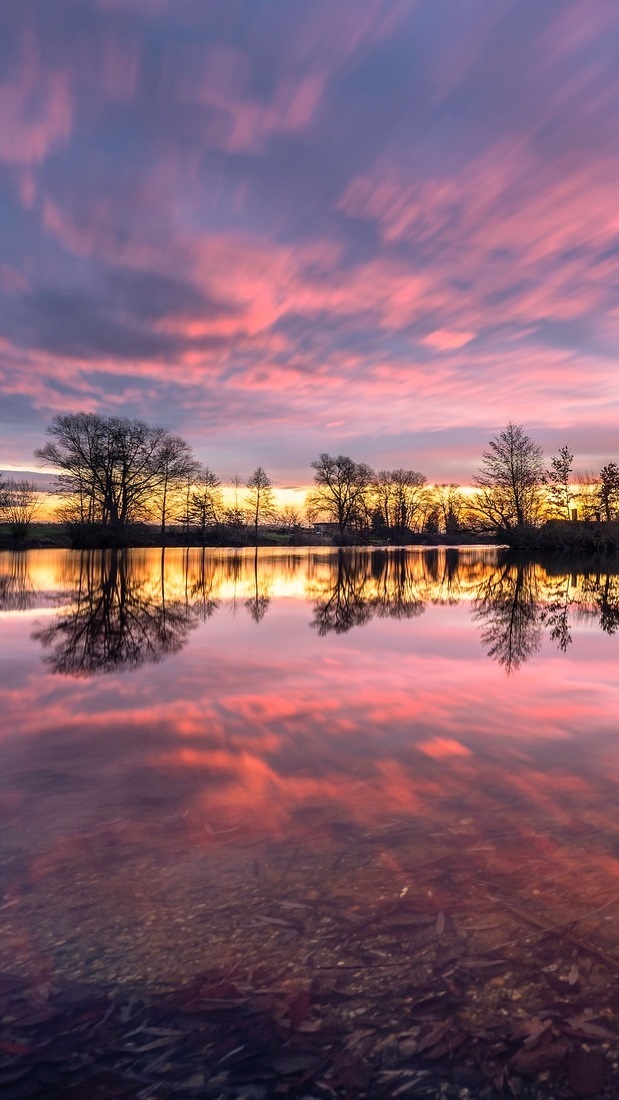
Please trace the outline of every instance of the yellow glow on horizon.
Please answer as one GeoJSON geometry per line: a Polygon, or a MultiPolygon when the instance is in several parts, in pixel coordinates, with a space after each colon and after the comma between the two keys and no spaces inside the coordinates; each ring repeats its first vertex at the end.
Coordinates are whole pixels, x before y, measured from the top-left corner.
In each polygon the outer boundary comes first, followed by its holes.
{"type": "MultiPolygon", "coordinates": [[[[281,487],[273,486],[274,503],[278,511],[287,507],[294,507],[298,512],[302,522],[304,518],[306,496],[310,487],[281,487]]],[[[37,516],[37,522],[56,522],[58,518],[58,511],[62,503],[63,498],[52,492],[41,490],[41,507],[37,516]]],[[[237,492],[232,486],[222,485],[222,495],[225,508],[230,509],[234,508],[238,498],[238,507],[243,511],[248,511],[247,490],[244,486],[239,488],[237,492]]],[[[156,516],[152,522],[157,523],[156,516]]],[[[33,472],[24,470],[23,473],[33,472]]]]}
{"type": "MultiPolygon", "coordinates": [[[[311,484],[303,486],[273,486],[273,497],[277,511],[291,507],[299,513],[300,520],[304,523],[306,502],[308,493],[314,488],[311,484]]],[[[37,517],[38,522],[56,522],[58,518],[57,514],[62,502],[62,497],[50,491],[41,490],[41,508],[37,517]]],[[[244,512],[249,511],[248,498],[248,490],[242,485],[237,491],[232,485],[221,485],[223,503],[226,509],[234,509],[238,505],[239,509],[244,512]]],[[[459,486],[460,490],[465,497],[470,497],[475,491],[474,486],[459,486]]],[[[152,522],[156,524],[157,520],[155,515],[152,522]]],[[[23,473],[33,473],[24,469],[23,473]]],[[[433,487],[429,482],[428,488],[433,487]]]]}

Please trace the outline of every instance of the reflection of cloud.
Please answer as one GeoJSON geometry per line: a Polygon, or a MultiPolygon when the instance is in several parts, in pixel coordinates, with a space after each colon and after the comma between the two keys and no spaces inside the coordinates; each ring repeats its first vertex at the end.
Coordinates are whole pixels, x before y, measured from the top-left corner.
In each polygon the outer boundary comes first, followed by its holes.
{"type": "MultiPolygon", "coordinates": [[[[34,612],[25,611],[1,620],[3,655],[9,654],[10,674],[0,681],[0,801],[13,822],[27,820],[41,847],[31,873],[45,877],[80,859],[90,837],[116,836],[118,862],[145,854],[161,868],[197,852],[265,837],[327,844],[332,822],[354,823],[366,832],[386,824],[418,828],[421,836],[475,834],[467,849],[490,833],[495,854],[471,857],[509,863],[522,840],[553,831],[563,859],[575,836],[580,860],[581,820],[608,833],[600,802],[605,790],[612,806],[619,780],[615,722],[619,699],[613,638],[578,627],[596,622],[615,589],[615,575],[595,574],[601,562],[574,564],[566,574],[558,561],[519,577],[517,564],[497,560],[497,553],[259,551],[256,582],[272,593],[270,609],[257,630],[245,614],[231,615],[236,600],[252,599],[256,584],[255,552],[152,551],[117,556],[43,552],[18,559],[28,565],[19,584],[64,601],[51,640],[57,663],[42,662],[29,636],[34,612]],[[515,588],[529,606],[549,607],[569,593],[574,642],[565,655],[545,646],[508,681],[476,646],[471,611],[482,587],[490,585],[502,605],[513,605],[515,588]],[[369,604],[372,620],[362,629],[321,637],[308,628],[313,603],[330,599],[339,582],[369,604]],[[426,609],[414,623],[389,614],[402,598],[426,609]],[[145,633],[142,660],[121,625],[124,616],[145,633]],[[54,676],[52,671],[84,672],[99,659],[107,669],[106,677],[54,676]]],[[[600,850],[594,858],[600,874],[617,876],[617,860],[600,850]]],[[[0,554],[0,575],[8,574],[9,556],[0,554]]]]}
{"type": "MultiPolygon", "coordinates": [[[[552,561],[524,577],[496,551],[441,552],[219,551],[139,551],[119,556],[47,551],[0,557],[0,575],[41,600],[55,599],[59,651],[80,632],[99,631],[107,640],[85,651],[107,664],[107,676],[57,676],[30,634],[37,613],[27,609],[0,617],[0,799],[9,848],[6,918],[16,931],[14,959],[26,967],[29,949],[61,972],[93,973],[94,979],[160,978],[163,949],[167,980],[204,957],[205,930],[225,954],[236,943],[253,958],[253,933],[230,935],[230,917],[280,899],[299,906],[308,933],[330,899],[361,917],[386,910],[406,890],[413,909],[477,914],[491,887],[539,906],[541,899],[584,915],[616,894],[619,870],[616,638],[590,628],[616,599],[617,574],[600,572],[610,561],[552,561]],[[483,655],[471,615],[476,597],[490,582],[502,605],[514,601],[514,588],[542,608],[568,606],[574,643],[564,654],[547,644],[509,680],[483,655]],[[330,600],[338,586],[372,610],[365,628],[321,637],[309,627],[313,604],[330,600]],[[156,657],[167,612],[172,641],[159,662],[136,661],[129,676],[118,654],[132,655],[120,618],[128,616],[145,631],[145,654],[156,657]],[[258,627],[233,609],[257,592],[270,592],[270,610],[258,627]],[[425,605],[414,623],[390,610],[425,605]]],[[[601,922],[600,934],[586,939],[608,946],[613,927],[601,922]]],[[[306,952],[304,933],[292,945],[297,959],[306,952]]],[[[506,940],[501,917],[492,944],[506,940]]],[[[286,960],[290,960],[290,929],[284,929],[286,960]]]]}

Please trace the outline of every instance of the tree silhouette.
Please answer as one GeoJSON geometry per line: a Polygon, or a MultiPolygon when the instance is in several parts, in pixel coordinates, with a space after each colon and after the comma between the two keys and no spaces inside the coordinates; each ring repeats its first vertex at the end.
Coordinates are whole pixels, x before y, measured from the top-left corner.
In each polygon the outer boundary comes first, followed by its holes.
{"type": "Polygon", "coordinates": [[[9,526],[10,533],[15,540],[24,539],[30,532],[42,504],[42,494],[37,484],[30,479],[8,479],[0,481],[0,519],[9,526]]]}
{"type": "Polygon", "coordinates": [[[163,534],[165,530],[171,495],[191,483],[196,467],[191,451],[184,441],[162,429],[139,420],[89,413],[56,415],[47,429],[50,440],[36,452],[37,457],[60,471],[56,483],[66,498],[64,511],[68,520],[81,526],[94,524],[122,531],[128,524],[147,517],[156,506],[163,534]]]}
{"type": "Polygon", "coordinates": [[[479,474],[472,480],[477,488],[473,505],[482,526],[499,533],[508,533],[517,528],[535,523],[539,517],[542,505],[542,487],[545,479],[542,450],[524,431],[522,426],[509,422],[505,429],[490,441],[488,450],[483,453],[479,474]]]}
{"type": "Polygon", "coordinates": [[[549,503],[553,512],[560,518],[566,520],[571,520],[571,506],[573,499],[571,484],[572,469],[574,457],[568,446],[565,445],[559,449],[557,456],[551,456],[550,467],[546,475],[549,503]]]}
{"type": "Polygon", "coordinates": [[[426,508],[428,493],[425,476],[419,472],[400,468],[395,470],[380,470],[374,475],[372,487],[374,500],[379,519],[378,527],[393,539],[401,539],[414,528],[419,527],[426,508]]]}
{"type": "Polygon", "coordinates": [[[430,500],[439,517],[439,526],[448,537],[456,535],[461,529],[465,505],[463,496],[460,486],[456,483],[437,483],[431,489],[430,500]]]}
{"type": "Polygon", "coordinates": [[[273,486],[271,481],[262,466],[258,466],[249,477],[246,483],[246,487],[248,491],[247,501],[254,528],[255,541],[257,546],[259,524],[273,515],[274,507],[273,486]]]}
{"type": "Polygon", "coordinates": [[[218,476],[207,467],[200,467],[196,474],[195,484],[191,493],[188,518],[200,527],[203,543],[205,539],[207,528],[217,526],[222,515],[223,508],[221,482],[218,476]]]}
{"type": "Polygon", "coordinates": [[[601,508],[606,521],[610,521],[616,517],[619,510],[619,466],[614,462],[609,462],[600,470],[598,491],[601,508]]]}
{"type": "Polygon", "coordinates": [[[180,437],[165,434],[153,461],[157,467],[152,500],[152,504],[159,514],[161,535],[165,538],[167,523],[169,514],[179,510],[179,496],[184,488],[200,477],[201,469],[188,444],[180,437]]]}
{"type": "Polygon", "coordinates": [[[314,490],[308,495],[308,505],[311,512],[325,516],[331,521],[337,524],[339,536],[343,535],[347,527],[355,523],[365,523],[369,508],[368,496],[374,475],[370,467],[363,463],[358,463],[349,457],[341,455],[333,457],[323,452],[311,465],[314,470],[314,490]]]}

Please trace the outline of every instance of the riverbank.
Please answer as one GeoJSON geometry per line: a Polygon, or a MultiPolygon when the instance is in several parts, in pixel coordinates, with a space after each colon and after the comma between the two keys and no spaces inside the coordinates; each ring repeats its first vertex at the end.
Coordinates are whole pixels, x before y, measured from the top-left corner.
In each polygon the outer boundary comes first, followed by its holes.
{"type": "MultiPolygon", "coordinates": [[[[0,525],[0,550],[63,549],[87,549],[91,550],[184,547],[229,548],[234,549],[256,546],[252,528],[234,529],[222,527],[205,535],[200,529],[171,528],[163,536],[159,528],[146,525],[135,525],[120,533],[99,528],[72,529],[56,523],[35,524],[26,538],[15,538],[7,526],[0,525]]],[[[538,527],[525,527],[496,535],[464,532],[454,535],[416,533],[391,545],[417,547],[507,546],[514,551],[529,553],[605,554],[619,552],[619,522],[571,521],[552,520],[538,527]]],[[[355,533],[342,537],[305,528],[288,531],[265,528],[258,533],[257,546],[262,547],[383,547],[390,544],[388,540],[364,538],[355,533]]]]}
{"type": "MultiPolygon", "coordinates": [[[[129,528],[121,535],[100,529],[71,530],[60,524],[47,523],[35,525],[27,537],[18,539],[12,536],[7,526],[0,525],[0,550],[65,549],[87,549],[91,550],[181,547],[198,547],[232,549],[251,547],[256,545],[252,529],[233,530],[224,528],[204,536],[199,529],[172,528],[163,536],[158,528],[142,525],[129,528]]],[[[341,539],[305,528],[288,532],[266,529],[259,532],[257,543],[259,547],[324,547],[346,546],[383,547],[390,544],[382,540],[362,539],[355,534],[341,539]]],[[[482,545],[498,545],[497,540],[489,536],[462,533],[451,537],[438,534],[416,534],[407,541],[398,541],[397,545],[428,547],[445,546],[452,547],[482,545]]]]}
{"type": "Polygon", "coordinates": [[[531,552],[590,553],[597,554],[619,552],[619,521],[570,521],[552,520],[538,527],[526,527],[505,533],[503,541],[515,550],[531,552]]]}

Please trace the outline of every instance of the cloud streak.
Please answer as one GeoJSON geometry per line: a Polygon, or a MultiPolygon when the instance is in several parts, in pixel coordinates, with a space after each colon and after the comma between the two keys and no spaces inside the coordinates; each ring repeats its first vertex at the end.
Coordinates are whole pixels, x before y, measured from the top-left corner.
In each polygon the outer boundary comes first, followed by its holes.
{"type": "Polygon", "coordinates": [[[6,40],[0,49],[0,206],[5,211],[0,291],[0,376],[4,462],[27,462],[32,441],[56,407],[126,411],[168,424],[187,435],[210,465],[227,464],[234,432],[238,465],[269,461],[276,478],[303,478],[316,449],[342,448],[382,466],[396,456],[436,477],[468,477],[488,437],[510,417],[523,421],[549,448],[573,438],[590,460],[601,460],[619,409],[615,350],[619,324],[619,224],[614,193],[619,157],[616,130],[619,82],[610,44],[619,16],[612,5],[507,3],[476,0],[449,19],[429,0],[345,0],[336,12],[323,0],[300,12],[281,0],[266,7],[145,0],[85,0],[78,21],[70,0],[59,0],[53,21],[43,0],[9,1],[6,40]]]}

